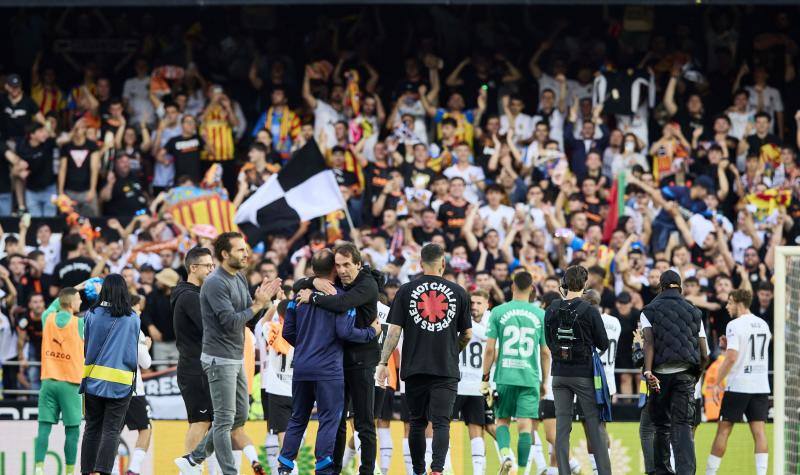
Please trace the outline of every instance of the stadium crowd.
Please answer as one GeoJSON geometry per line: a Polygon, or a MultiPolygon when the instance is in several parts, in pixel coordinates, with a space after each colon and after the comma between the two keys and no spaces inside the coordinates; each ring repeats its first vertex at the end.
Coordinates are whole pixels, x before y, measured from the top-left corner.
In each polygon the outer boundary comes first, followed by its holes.
{"type": "MultiPolygon", "coordinates": [[[[356,242],[368,264],[386,275],[385,300],[391,302],[398,287],[420,273],[419,248],[430,241],[446,248],[446,277],[470,291],[488,293],[490,308],[511,299],[511,277],[518,268],[533,274],[538,296],[558,291],[560,275],[571,263],[589,268],[588,286],[600,293],[602,310],[619,319],[621,331],[615,354],[617,369],[633,369],[631,351],[640,309],[654,298],[661,273],[673,268],[682,278],[687,299],[703,310],[712,356],[730,318],[725,307],[730,291],[743,287],[754,291],[752,312],[771,324],[775,246],[795,243],[800,233],[800,166],[797,161],[800,117],[795,61],[798,18],[780,9],[743,6],[686,11],[637,7],[589,9],[569,21],[562,10],[507,9],[502,22],[466,9],[407,10],[365,8],[308,20],[307,10],[255,9],[207,10],[194,19],[179,10],[160,15],[122,10],[21,10],[6,20],[12,39],[1,70],[4,93],[0,99],[0,217],[18,233],[2,232],[0,342],[4,389],[37,389],[42,328],[41,315],[60,290],[109,273],[122,273],[131,291],[145,297],[141,328],[152,340],[154,361],[177,360],[169,293],[187,274],[181,263],[192,243],[208,246],[217,233],[205,226],[186,228],[164,209],[172,189],[211,183],[237,207],[309,141],[314,139],[336,174],[353,226],[343,211],[253,241],[247,278],[253,289],[263,281],[281,277],[288,297],[295,281],[308,275],[311,252],[345,239],[356,242]],[[81,216],[60,224],[66,208],[81,216]],[[408,31],[399,42],[393,31],[408,31]]],[[[619,396],[638,394],[638,378],[633,371],[616,375],[619,396]]]]}

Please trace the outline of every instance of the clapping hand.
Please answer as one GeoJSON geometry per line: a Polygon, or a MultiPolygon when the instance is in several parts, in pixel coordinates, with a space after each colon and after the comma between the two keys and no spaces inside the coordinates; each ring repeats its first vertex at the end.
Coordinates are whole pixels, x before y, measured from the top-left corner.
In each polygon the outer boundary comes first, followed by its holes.
{"type": "Polygon", "coordinates": [[[275,297],[281,288],[282,281],[279,277],[270,281],[263,281],[259,287],[256,290],[254,298],[255,303],[264,308],[274,296],[275,297]]]}

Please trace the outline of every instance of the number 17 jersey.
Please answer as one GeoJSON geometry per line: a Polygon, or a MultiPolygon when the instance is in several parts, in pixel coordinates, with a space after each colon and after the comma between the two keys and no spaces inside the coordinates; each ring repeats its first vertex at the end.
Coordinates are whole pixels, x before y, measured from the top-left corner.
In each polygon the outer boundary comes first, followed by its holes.
{"type": "Polygon", "coordinates": [[[727,378],[727,391],[738,393],[761,394],[770,392],[768,376],[769,356],[769,343],[772,336],[768,324],[762,319],[752,314],[746,314],[734,319],[727,324],[726,330],[727,348],[738,351],[737,359],[727,378]]]}
{"type": "Polygon", "coordinates": [[[545,345],[544,326],[544,318],[545,312],[537,305],[526,302],[514,300],[494,308],[491,313],[487,334],[487,338],[493,338],[497,340],[497,359],[494,377],[495,384],[531,387],[538,387],[541,381],[541,374],[539,356],[539,347],[545,345]]]}

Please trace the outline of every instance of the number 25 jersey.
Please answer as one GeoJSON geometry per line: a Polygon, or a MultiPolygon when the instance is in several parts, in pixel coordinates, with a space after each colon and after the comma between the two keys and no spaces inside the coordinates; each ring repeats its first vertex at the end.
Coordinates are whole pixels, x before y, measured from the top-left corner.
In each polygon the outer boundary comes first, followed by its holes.
{"type": "Polygon", "coordinates": [[[770,393],[768,377],[769,355],[769,345],[772,335],[768,325],[764,320],[751,314],[746,314],[734,319],[727,324],[726,330],[727,348],[738,351],[738,356],[727,379],[727,386],[726,391],[753,394],[770,393]]]}
{"type": "Polygon", "coordinates": [[[487,337],[497,339],[497,360],[494,378],[496,384],[510,385],[530,387],[538,387],[541,382],[541,372],[539,358],[540,346],[545,346],[544,325],[544,311],[535,304],[515,300],[496,307],[491,312],[487,337]]]}

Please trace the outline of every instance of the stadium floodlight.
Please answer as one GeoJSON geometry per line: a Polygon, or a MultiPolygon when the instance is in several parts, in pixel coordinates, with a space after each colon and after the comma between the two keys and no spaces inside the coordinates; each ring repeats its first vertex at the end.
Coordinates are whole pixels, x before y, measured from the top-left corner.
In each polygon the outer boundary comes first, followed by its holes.
{"type": "Polygon", "coordinates": [[[800,394],[800,246],[781,246],[776,249],[774,275],[774,361],[773,414],[774,440],[773,475],[794,474],[800,473],[800,394]]]}

